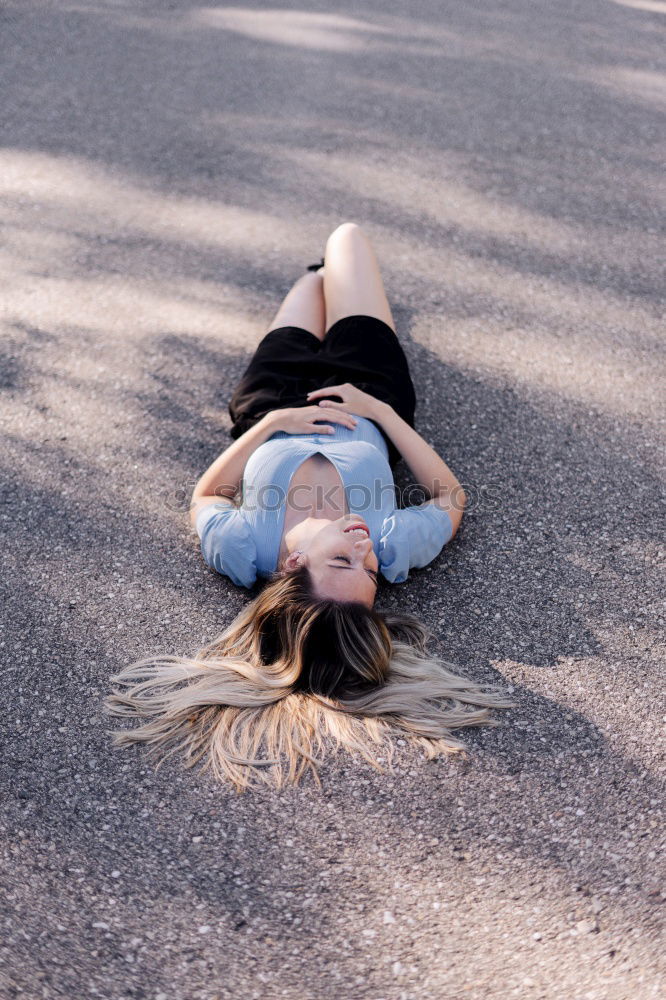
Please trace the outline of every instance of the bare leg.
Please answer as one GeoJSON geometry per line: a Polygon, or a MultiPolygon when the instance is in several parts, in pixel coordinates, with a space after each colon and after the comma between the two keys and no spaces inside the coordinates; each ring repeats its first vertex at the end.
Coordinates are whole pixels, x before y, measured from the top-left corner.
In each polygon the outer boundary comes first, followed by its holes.
{"type": "Polygon", "coordinates": [[[274,317],[269,327],[269,331],[284,326],[296,326],[307,330],[323,341],[325,333],[325,308],[323,292],[323,269],[318,272],[307,272],[298,279],[287,294],[274,317]]]}
{"type": "Polygon", "coordinates": [[[325,328],[327,332],[337,320],[350,315],[360,314],[373,316],[385,322],[395,331],[395,325],[386,295],[375,252],[369,239],[360,226],[352,222],[345,222],[336,228],[328,238],[325,253],[325,264],[324,275],[324,295],[326,310],[325,328]]]}

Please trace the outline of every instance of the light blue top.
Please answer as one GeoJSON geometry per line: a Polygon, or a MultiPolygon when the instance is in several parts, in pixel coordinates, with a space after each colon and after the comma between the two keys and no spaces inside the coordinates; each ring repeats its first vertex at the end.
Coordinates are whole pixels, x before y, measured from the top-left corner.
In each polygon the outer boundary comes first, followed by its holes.
{"type": "MultiPolygon", "coordinates": [[[[407,579],[409,569],[423,567],[433,560],[453,535],[451,517],[434,503],[397,509],[394,479],[389,462],[386,441],[376,425],[369,419],[357,415],[358,424],[354,429],[333,423],[334,434],[275,432],[252,453],[246,464],[241,485],[241,500],[238,506],[222,502],[203,506],[196,519],[196,529],[201,541],[201,551],[207,565],[230,578],[237,585],[251,588],[258,576],[266,577],[276,569],[283,529],[288,488],[295,471],[305,459],[316,453],[324,454],[337,468],[343,484],[349,511],[362,516],[368,526],[381,573],[388,582],[401,583],[407,579]]],[[[297,491],[292,497],[292,503],[298,503],[297,491]]]]}

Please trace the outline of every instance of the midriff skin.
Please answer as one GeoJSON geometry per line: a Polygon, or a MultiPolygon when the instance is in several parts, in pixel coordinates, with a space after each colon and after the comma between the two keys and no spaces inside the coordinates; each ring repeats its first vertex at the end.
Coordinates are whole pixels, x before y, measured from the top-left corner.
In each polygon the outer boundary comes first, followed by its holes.
{"type": "Polygon", "coordinates": [[[293,474],[287,494],[283,529],[278,560],[278,565],[289,554],[290,530],[307,518],[320,518],[334,521],[350,513],[347,503],[343,483],[335,466],[324,454],[316,453],[303,461],[293,474]]]}

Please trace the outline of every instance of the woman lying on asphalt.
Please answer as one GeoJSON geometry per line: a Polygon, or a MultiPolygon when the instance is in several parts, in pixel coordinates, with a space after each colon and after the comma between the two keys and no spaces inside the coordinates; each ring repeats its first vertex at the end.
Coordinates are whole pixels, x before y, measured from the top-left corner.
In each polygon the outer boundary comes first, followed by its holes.
{"type": "Polygon", "coordinates": [[[374,251],[361,227],[345,222],[329,236],[321,265],[312,265],[289,291],[228,403],[234,441],[199,479],[192,495],[191,516],[205,562],[239,586],[260,591],[220,636],[191,657],[149,657],[125,668],[113,679],[124,686],[106,702],[113,715],[156,718],[134,730],[115,733],[116,744],[145,743],[158,755],[183,749],[188,767],[198,761],[241,791],[255,779],[271,783],[298,782],[308,768],[319,783],[316,755],[328,735],[378,768],[392,754],[391,735],[397,731],[422,745],[428,758],[465,749],[450,733],[455,728],[495,723],[487,709],[512,706],[507,699],[447,670],[452,665],[424,651],[429,632],[414,614],[375,608],[379,577],[393,584],[406,581],[409,569],[428,565],[456,534],[466,497],[454,473],[414,428],[416,397],[406,357],[397,336],[374,251]],[[397,510],[393,470],[401,456],[430,500],[397,510]]]}

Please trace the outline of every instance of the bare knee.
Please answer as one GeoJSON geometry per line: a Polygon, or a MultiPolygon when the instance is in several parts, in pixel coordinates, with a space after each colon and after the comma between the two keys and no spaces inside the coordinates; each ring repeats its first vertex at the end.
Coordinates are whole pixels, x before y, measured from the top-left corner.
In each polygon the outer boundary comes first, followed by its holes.
{"type": "Polygon", "coordinates": [[[339,235],[356,234],[365,235],[361,227],[355,222],[350,221],[340,224],[331,234],[329,239],[339,235]]]}

